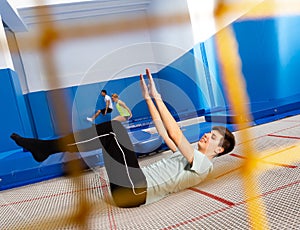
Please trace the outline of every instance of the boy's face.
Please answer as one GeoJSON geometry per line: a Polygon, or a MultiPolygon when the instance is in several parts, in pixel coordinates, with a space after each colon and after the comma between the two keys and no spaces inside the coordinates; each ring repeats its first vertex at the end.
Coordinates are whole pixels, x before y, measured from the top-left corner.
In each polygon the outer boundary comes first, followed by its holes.
{"type": "Polygon", "coordinates": [[[101,92],[101,96],[102,94],[103,98],[106,94],[103,92],[101,92]]]}
{"type": "Polygon", "coordinates": [[[205,133],[198,142],[198,150],[203,153],[206,154],[211,154],[215,153],[216,156],[218,154],[225,150],[223,148],[219,146],[221,141],[223,137],[217,130],[213,130],[209,133],[205,133]]]}

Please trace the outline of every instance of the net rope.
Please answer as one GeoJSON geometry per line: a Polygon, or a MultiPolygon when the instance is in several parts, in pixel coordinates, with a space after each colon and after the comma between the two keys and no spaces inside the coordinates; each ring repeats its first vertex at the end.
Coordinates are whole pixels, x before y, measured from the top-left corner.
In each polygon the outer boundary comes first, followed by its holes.
{"type": "MultiPolygon", "coordinates": [[[[120,22],[94,24],[90,26],[79,28],[75,25],[68,28],[61,29],[57,28],[51,21],[51,13],[48,7],[37,7],[37,15],[48,15],[49,19],[47,24],[40,27],[40,35],[36,37],[32,37],[28,38],[27,50],[37,49],[42,50],[44,67],[46,72],[49,86],[56,86],[59,81],[53,56],[53,48],[56,42],[70,39],[75,37],[80,38],[105,34],[118,33],[124,31],[128,32],[145,28],[154,28],[169,25],[177,25],[189,22],[189,15],[185,14],[175,15],[161,17],[151,17],[146,20],[131,20],[120,22]]],[[[257,180],[259,174],[276,166],[267,163],[261,158],[257,156],[256,152],[261,151],[261,155],[269,155],[273,153],[272,162],[285,162],[287,165],[300,160],[298,154],[289,154],[287,159],[286,155],[274,153],[274,149],[258,150],[253,146],[253,142],[250,141],[243,144],[241,152],[245,152],[245,159],[239,170],[243,178],[243,189],[245,200],[249,200],[246,204],[250,229],[268,229],[268,222],[263,201],[259,197],[260,193],[257,180]],[[254,197],[258,199],[250,199],[254,197]]],[[[243,115],[248,121],[252,120],[247,105],[249,101],[246,91],[245,81],[241,69],[241,62],[238,51],[238,45],[231,27],[232,26],[228,26],[216,34],[216,44],[218,57],[220,61],[220,66],[223,83],[225,87],[227,96],[234,112],[243,115]]],[[[44,218],[29,222],[25,221],[21,224],[11,229],[61,229],[69,227],[80,229],[88,229],[88,219],[94,208],[111,209],[107,203],[100,202],[96,203],[88,199],[86,191],[90,189],[79,165],[75,163],[69,168],[72,185],[75,190],[74,197],[72,201],[71,210],[67,210],[64,215],[54,216],[49,216],[45,213],[44,218]]],[[[232,1],[231,5],[219,0],[215,9],[215,17],[217,28],[224,28],[223,19],[227,15],[238,11],[245,8],[252,9],[240,20],[245,20],[251,18],[260,18],[273,16],[283,14],[288,15],[300,13],[300,4],[296,1],[284,1],[266,0],[259,4],[248,1],[232,1]]],[[[63,108],[68,108],[60,103],[60,107],[55,111],[59,111],[58,116],[58,124],[62,132],[68,129],[69,124],[65,124],[67,111],[63,108]]],[[[240,133],[241,140],[251,140],[252,136],[248,125],[239,119],[234,122],[244,131],[240,133]]],[[[293,143],[285,148],[295,153],[300,151],[300,145],[293,143]]],[[[103,189],[106,188],[105,181],[101,180],[98,191],[103,199],[108,198],[103,193],[103,189]]],[[[52,98],[52,101],[62,100],[62,98],[52,98]]],[[[114,229],[113,225],[110,229],[114,229]]]]}

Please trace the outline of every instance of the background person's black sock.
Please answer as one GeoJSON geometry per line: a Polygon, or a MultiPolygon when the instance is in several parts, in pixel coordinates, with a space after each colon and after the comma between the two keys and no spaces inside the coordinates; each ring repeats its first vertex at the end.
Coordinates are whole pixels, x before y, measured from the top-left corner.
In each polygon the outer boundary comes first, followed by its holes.
{"type": "Polygon", "coordinates": [[[30,138],[24,138],[17,134],[13,133],[10,137],[16,142],[16,144],[31,152],[33,157],[36,161],[41,162],[45,160],[49,157],[49,155],[56,153],[61,152],[59,145],[57,140],[41,140],[30,138]]]}

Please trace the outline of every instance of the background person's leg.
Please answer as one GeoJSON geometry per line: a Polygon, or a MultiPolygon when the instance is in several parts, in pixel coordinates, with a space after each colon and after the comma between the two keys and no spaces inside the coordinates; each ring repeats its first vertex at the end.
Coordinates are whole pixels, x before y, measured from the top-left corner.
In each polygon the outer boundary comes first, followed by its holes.
{"type": "Polygon", "coordinates": [[[127,121],[127,119],[123,116],[119,116],[121,115],[117,116],[114,118],[112,119],[115,120],[122,122],[127,121]]]}
{"type": "Polygon", "coordinates": [[[101,110],[97,110],[97,111],[92,117],[88,117],[86,118],[88,122],[89,121],[92,122],[102,113],[104,112],[101,110]]]}

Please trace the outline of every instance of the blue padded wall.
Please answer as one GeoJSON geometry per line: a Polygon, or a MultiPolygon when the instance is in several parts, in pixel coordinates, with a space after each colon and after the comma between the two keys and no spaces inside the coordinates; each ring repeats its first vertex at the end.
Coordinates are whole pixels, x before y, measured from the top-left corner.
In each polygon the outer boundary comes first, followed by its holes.
{"type": "MultiPolygon", "coordinates": [[[[74,96],[73,111],[73,129],[77,130],[80,129],[89,127],[90,123],[86,121],[86,117],[91,116],[99,109],[104,108],[105,106],[104,98],[100,94],[101,90],[104,89],[106,90],[108,95],[115,93],[119,95],[120,99],[123,100],[132,111],[133,115],[132,120],[141,118],[142,117],[148,117],[149,113],[144,102],[140,91],[139,84],[139,78],[135,76],[130,78],[113,80],[106,82],[97,83],[73,87],[74,96]]],[[[114,109],[111,116],[105,116],[99,115],[95,122],[100,123],[108,120],[118,115],[118,113],[114,104],[114,109]]]]}
{"type": "Polygon", "coordinates": [[[265,101],[271,98],[277,98],[278,92],[277,92],[279,80],[279,75],[278,68],[280,68],[278,40],[277,23],[276,19],[262,19],[264,20],[243,21],[234,23],[233,25],[239,47],[239,52],[242,63],[242,71],[246,80],[248,93],[250,101],[253,102],[265,101]]]}
{"type": "Polygon", "coordinates": [[[278,32],[278,39],[280,54],[280,67],[278,81],[278,87],[277,91],[278,93],[277,97],[281,98],[288,97],[293,95],[300,94],[299,75],[300,67],[299,69],[300,55],[300,41],[299,37],[300,31],[300,16],[291,16],[289,17],[281,17],[277,18],[278,32]]]}
{"type": "Polygon", "coordinates": [[[298,83],[299,79],[300,43],[299,35],[300,31],[299,17],[277,17],[279,18],[238,22],[234,24],[234,28],[239,46],[240,57],[243,63],[243,71],[247,84],[247,88],[251,102],[258,102],[266,100],[278,100],[291,97],[300,93],[300,87],[298,83]]]}
{"type": "Polygon", "coordinates": [[[124,79],[126,87],[126,89],[119,92],[120,94],[120,99],[125,101],[129,108],[131,108],[133,115],[133,119],[138,120],[138,119],[147,118],[150,116],[147,106],[144,100],[143,99],[142,94],[140,88],[139,77],[137,76],[136,76],[124,79]]]}
{"type": "Polygon", "coordinates": [[[65,135],[71,132],[72,130],[72,107],[74,95],[73,96],[73,91],[71,87],[63,89],[58,89],[47,91],[46,94],[48,104],[52,122],[54,129],[54,133],[57,135],[65,135]]]}
{"type": "MultiPolygon", "coordinates": [[[[292,111],[298,111],[300,102],[300,87],[298,83],[299,63],[300,60],[299,19],[298,15],[293,17],[281,17],[256,20],[244,20],[233,23],[235,33],[242,65],[242,70],[247,87],[247,92],[249,96],[251,114],[254,120],[260,119],[259,123],[261,123],[262,119],[266,122],[276,118],[282,118],[290,115],[292,111]]],[[[227,112],[214,113],[205,120],[209,121],[211,118],[218,119],[222,119],[223,121],[232,122],[234,117],[240,114],[234,114],[230,108],[227,112]]],[[[221,82],[220,70],[217,69],[218,76],[221,82]]],[[[221,65],[216,65],[217,68],[221,65]]]]}
{"type": "MultiPolygon", "coordinates": [[[[70,87],[62,89],[58,89],[47,91],[34,92],[26,95],[33,118],[33,124],[39,138],[47,138],[65,134],[60,132],[59,127],[58,118],[56,110],[64,106],[67,112],[66,117],[63,122],[67,127],[67,132],[74,131],[90,127],[91,123],[86,120],[86,117],[92,116],[97,110],[105,107],[104,99],[100,94],[101,90],[105,89],[110,96],[113,92],[119,94],[121,101],[122,99],[133,112],[133,120],[148,118],[150,115],[147,109],[147,105],[143,100],[139,83],[139,77],[135,76],[124,79],[117,79],[106,82],[102,82],[91,84],[70,87]]],[[[109,120],[119,114],[115,108],[111,115],[104,116],[100,115],[96,120],[95,123],[100,123],[109,120]]]]}
{"type": "Polygon", "coordinates": [[[34,92],[24,95],[27,99],[28,105],[32,115],[33,125],[36,133],[36,137],[41,138],[46,138],[55,136],[54,126],[53,125],[51,115],[49,108],[46,92],[45,91],[42,91],[38,92],[34,92]]]}
{"type": "Polygon", "coordinates": [[[33,136],[33,135],[27,109],[17,74],[13,70],[9,69],[2,69],[0,72],[0,105],[1,109],[0,118],[0,152],[12,150],[18,148],[13,141],[10,140],[11,133],[16,132],[28,136],[33,136]]]}
{"type": "Polygon", "coordinates": [[[158,72],[157,75],[155,73],[153,76],[158,78],[158,87],[160,91],[165,102],[169,104],[171,109],[172,113],[182,114],[187,113],[192,113],[197,114],[197,111],[202,110],[207,108],[207,103],[205,95],[203,95],[202,91],[199,85],[200,78],[199,74],[195,65],[202,65],[202,62],[198,60],[194,55],[193,50],[191,50],[185,54],[169,65],[158,72]]]}

